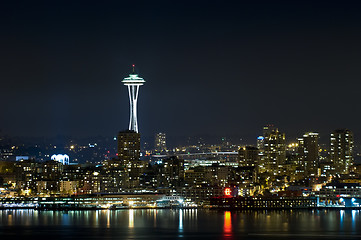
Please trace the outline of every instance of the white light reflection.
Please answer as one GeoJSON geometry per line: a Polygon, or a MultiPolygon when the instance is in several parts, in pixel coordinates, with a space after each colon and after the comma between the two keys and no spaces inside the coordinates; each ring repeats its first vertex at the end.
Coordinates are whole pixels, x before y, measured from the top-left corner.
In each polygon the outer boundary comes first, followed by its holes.
{"type": "Polygon", "coordinates": [[[107,213],[107,228],[110,228],[110,212],[108,209],[106,213],[107,213]]]}
{"type": "Polygon", "coordinates": [[[157,227],[157,210],[155,210],[157,209],[153,210],[154,216],[154,221],[153,219],[154,225],[154,227],[157,227]]]}
{"type": "Polygon", "coordinates": [[[183,232],[183,209],[180,209],[179,212],[179,232],[183,232]]]}
{"type": "Polygon", "coordinates": [[[135,210],[131,209],[127,212],[129,212],[129,228],[134,228],[134,211],[135,210]]]}

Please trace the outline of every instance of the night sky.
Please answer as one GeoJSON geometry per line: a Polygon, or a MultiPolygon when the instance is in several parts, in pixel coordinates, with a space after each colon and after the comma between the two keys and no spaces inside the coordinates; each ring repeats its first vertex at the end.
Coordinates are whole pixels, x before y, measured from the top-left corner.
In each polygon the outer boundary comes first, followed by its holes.
{"type": "Polygon", "coordinates": [[[111,136],[128,127],[129,117],[129,103],[127,89],[120,81],[130,73],[132,64],[136,64],[136,70],[147,82],[141,87],[138,106],[140,132],[145,136],[152,136],[156,132],[165,132],[170,136],[183,136],[204,134],[215,135],[238,135],[253,142],[261,133],[263,125],[273,123],[290,138],[299,136],[308,131],[319,131],[322,139],[328,139],[331,131],[337,128],[348,128],[354,132],[356,140],[361,138],[361,113],[360,109],[361,73],[361,7],[356,1],[341,5],[331,1],[321,1],[316,4],[311,1],[248,1],[255,4],[238,1],[169,1],[165,2],[149,1],[43,1],[1,1],[0,6],[0,99],[1,107],[0,128],[2,132],[14,136],[54,136],[60,134],[80,137],[100,135],[111,136]]]}

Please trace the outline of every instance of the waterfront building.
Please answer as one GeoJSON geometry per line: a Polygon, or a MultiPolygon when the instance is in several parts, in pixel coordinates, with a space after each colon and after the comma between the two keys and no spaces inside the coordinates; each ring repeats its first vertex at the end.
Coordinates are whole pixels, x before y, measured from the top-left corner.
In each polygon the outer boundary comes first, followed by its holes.
{"type": "Polygon", "coordinates": [[[343,183],[333,182],[325,185],[318,191],[313,192],[314,196],[318,197],[320,202],[325,206],[330,205],[342,205],[343,200],[347,198],[351,199],[352,198],[356,198],[360,199],[361,197],[361,185],[358,183],[343,183]]]}
{"type": "Polygon", "coordinates": [[[218,186],[213,186],[206,184],[201,184],[197,186],[177,188],[176,193],[177,196],[181,196],[185,199],[190,200],[196,203],[197,204],[204,204],[205,202],[209,202],[209,199],[213,197],[220,196],[223,192],[223,188],[218,186]]]}
{"type": "Polygon", "coordinates": [[[350,130],[346,129],[337,129],[331,133],[330,144],[331,145],[330,154],[331,161],[333,162],[335,169],[336,172],[341,174],[345,174],[349,173],[349,172],[354,160],[353,157],[353,150],[354,146],[353,139],[353,134],[350,130]]]}
{"type": "Polygon", "coordinates": [[[212,207],[224,208],[245,209],[298,209],[305,209],[317,207],[317,198],[303,197],[258,197],[254,198],[234,197],[220,196],[222,197],[217,197],[211,198],[210,203],[212,207]]]}

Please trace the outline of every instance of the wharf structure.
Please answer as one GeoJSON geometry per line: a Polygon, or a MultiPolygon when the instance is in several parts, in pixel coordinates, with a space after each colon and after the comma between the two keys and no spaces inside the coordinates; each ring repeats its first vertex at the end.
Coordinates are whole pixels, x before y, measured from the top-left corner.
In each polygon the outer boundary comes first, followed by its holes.
{"type": "Polygon", "coordinates": [[[317,207],[317,198],[311,197],[251,197],[247,198],[241,197],[216,197],[211,199],[210,203],[211,207],[215,208],[226,209],[255,210],[260,209],[258,210],[269,209],[308,209],[317,207]]]}
{"type": "Polygon", "coordinates": [[[0,209],[5,209],[10,208],[15,209],[28,208],[50,210],[76,210],[99,209],[118,209],[141,208],[162,208],[183,207],[184,203],[183,198],[176,196],[166,196],[161,194],[149,193],[141,193],[137,194],[131,193],[125,193],[123,194],[93,194],[76,196],[66,197],[24,197],[0,198],[0,209]]]}

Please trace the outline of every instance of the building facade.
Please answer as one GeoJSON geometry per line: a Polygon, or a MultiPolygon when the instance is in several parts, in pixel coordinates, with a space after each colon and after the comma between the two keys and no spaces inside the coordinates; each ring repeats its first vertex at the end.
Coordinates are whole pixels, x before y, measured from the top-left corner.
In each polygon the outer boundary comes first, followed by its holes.
{"type": "Polygon", "coordinates": [[[353,154],[354,143],[353,142],[353,134],[350,130],[346,129],[337,129],[331,133],[330,144],[331,148],[330,149],[330,155],[331,161],[334,165],[336,173],[345,174],[349,173],[350,168],[354,161],[353,154]]]}
{"type": "Polygon", "coordinates": [[[124,167],[124,177],[129,180],[124,183],[126,188],[134,188],[139,187],[139,178],[143,171],[144,171],[145,165],[140,159],[140,134],[134,131],[130,130],[126,130],[118,133],[118,158],[124,167]]]}
{"type": "Polygon", "coordinates": [[[272,125],[268,125],[263,128],[264,144],[264,153],[262,161],[263,171],[267,171],[274,175],[277,175],[279,171],[280,165],[284,164],[286,159],[286,152],[285,133],[282,133],[276,128],[272,125]]]}
{"type": "Polygon", "coordinates": [[[165,152],[166,150],[166,134],[164,133],[157,133],[155,137],[155,151],[158,152],[165,152]]]}
{"type": "Polygon", "coordinates": [[[319,175],[318,171],[319,165],[319,146],[318,144],[319,134],[314,132],[308,132],[303,135],[303,137],[298,139],[298,163],[300,167],[304,170],[304,175],[305,177],[310,176],[315,176],[319,175]]]}

